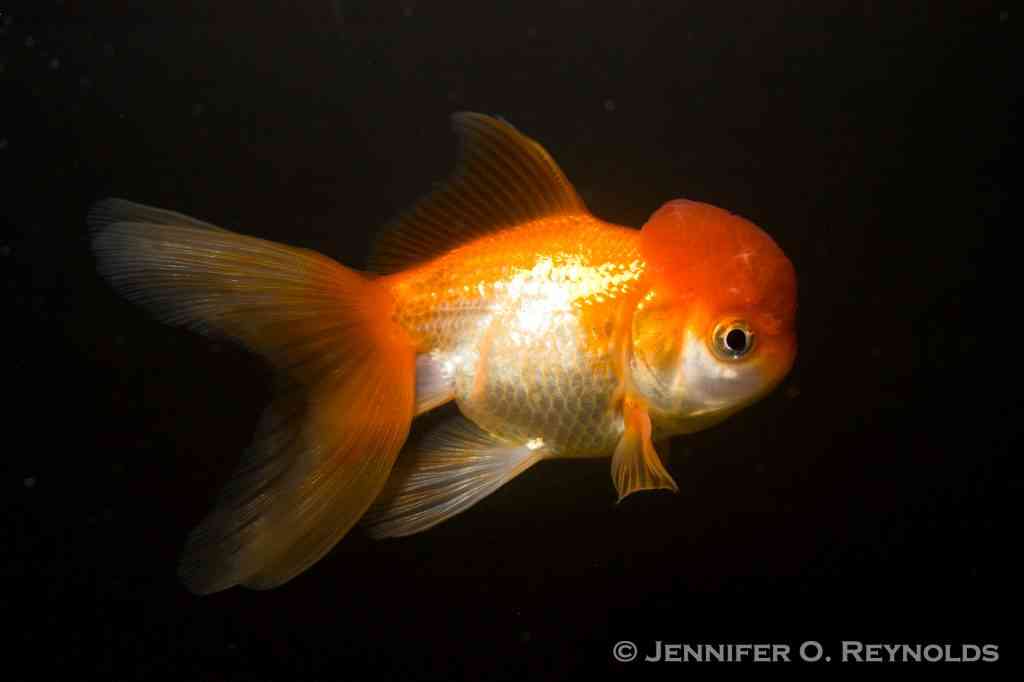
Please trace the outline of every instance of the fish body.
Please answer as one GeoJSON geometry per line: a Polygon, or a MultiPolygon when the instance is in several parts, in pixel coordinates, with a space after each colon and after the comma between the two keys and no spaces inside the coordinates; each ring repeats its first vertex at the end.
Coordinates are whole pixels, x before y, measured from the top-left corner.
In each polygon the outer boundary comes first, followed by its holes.
{"type": "Polygon", "coordinates": [[[384,280],[396,301],[397,321],[410,332],[426,362],[436,363],[462,413],[483,429],[509,442],[527,443],[557,457],[600,456],[610,454],[622,433],[622,421],[613,404],[622,387],[621,346],[622,324],[636,298],[645,266],[638,249],[637,232],[605,223],[588,216],[546,218],[485,237],[423,266],[384,280]]]}
{"type": "Polygon", "coordinates": [[[351,270],[320,254],[231,232],[187,216],[121,200],[100,201],[90,215],[99,270],[122,295],[140,304],[164,322],[235,340],[263,357],[277,370],[277,390],[235,475],[186,545],[179,572],[190,590],[204,594],[240,585],[263,590],[285,583],[319,560],[358,522],[374,538],[419,533],[467,509],[542,459],[609,456],[618,499],[642,490],[679,489],[654,446],[656,441],[710,427],[765,396],[787,375],[795,356],[796,280],[792,265],[775,242],[755,224],[717,207],[686,200],[669,201],[639,230],[609,223],[591,215],[543,147],[500,120],[469,113],[453,116],[460,143],[459,162],[448,181],[395,220],[376,245],[368,274],[351,270]],[[413,418],[452,400],[461,412],[416,443],[405,444],[413,418]]]}

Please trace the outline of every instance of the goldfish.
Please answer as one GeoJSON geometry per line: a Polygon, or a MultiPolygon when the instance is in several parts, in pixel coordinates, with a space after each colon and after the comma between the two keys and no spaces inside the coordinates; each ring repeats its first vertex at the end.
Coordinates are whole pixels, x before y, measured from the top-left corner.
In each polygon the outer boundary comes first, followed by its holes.
{"type": "Polygon", "coordinates": [[[658,208],[640,229],[605,222],[590,213],[558,165],[541,145],[501,119],[464,111],[451,116],[460,149],[450,178],[395,219],[376,241],[367,271],[357,271],[316,252],[248,236],[177,213],[120,199],[101,200],[87,216],[98,272],[122,295],[165,323],[236,342],[265,359],[275,370],[274,391],[237,469],[185,545],[178,572],[187,589],[202,595],[238,586],[265,590],[287,583],[324,557],[357,523],[374,538],[400,537],[422,532],[465,511],[543,459],[608,457],[618,500],[642,490],[679,490],[654,444],[713,426],[769,394],[791,370],[796,354],[796,277],[794,267],[776,242],[756,224],[716,206],[680,198],[658,208]],[[453,400],[459,412],[413,445],[405,445],[414,418],[453,400]]]}

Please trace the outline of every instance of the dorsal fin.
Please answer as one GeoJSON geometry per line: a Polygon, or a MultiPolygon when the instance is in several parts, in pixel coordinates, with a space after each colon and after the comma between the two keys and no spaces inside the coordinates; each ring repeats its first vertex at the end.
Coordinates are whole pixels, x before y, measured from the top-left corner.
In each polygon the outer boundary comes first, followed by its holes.
{"type": "Polygon", "coordinates": [[[479,113],[462,112],[452,115],[453,128],[460,139],[456,168],[444,184],[419,200],[388,227],[376,242],[369,267],[376,272],[390,273],[427,261],[474,239],[501,229],[548,216],[587,213],[586,207],[556,163],[541,145],[521,133],[506,122],[479,113]]]}

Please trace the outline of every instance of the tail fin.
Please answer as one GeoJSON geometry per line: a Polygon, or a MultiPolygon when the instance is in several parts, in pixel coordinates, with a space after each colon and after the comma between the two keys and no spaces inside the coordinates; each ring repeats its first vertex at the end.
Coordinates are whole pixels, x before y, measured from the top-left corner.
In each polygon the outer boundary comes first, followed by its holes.
{"type": "Polygon", "coordinates": [[[230,232],[184,216],[119,200],[105,200],[89,214],[98,268],[120,294],[142,305],[162,321],[232,338],[264,357],[280,371],[280,387],[263,416],[253,442],[213,512],[190,536],[179,568],[183,580],[192,592],[207,594],[239,584],[260,590],[278,586],[302,572],[326,554],[360,518],[384,485],[413,418],[415,398],[415,351],[407,334],[390,318],[394,304],[390,294],[375,282],[316,253],[230,232]]]}

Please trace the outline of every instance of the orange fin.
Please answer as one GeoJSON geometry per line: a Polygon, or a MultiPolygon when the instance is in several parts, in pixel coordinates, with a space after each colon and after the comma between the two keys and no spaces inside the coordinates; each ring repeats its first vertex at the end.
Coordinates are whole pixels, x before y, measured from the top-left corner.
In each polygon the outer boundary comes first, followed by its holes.
{"type": "Polygon", "coordinates": [[[280,370],[276,397],[263,415],[253,443],[211,514],[189,537],[180,566],[182,579],[194,593],[212,593],[238,584],[256,588],[274,588],[302,572],[326,554],[354,525],[383,488],[410,426],[415,405],[415,351],[407,334],[390,319],[394,303],[384,287],[316,253],[234,233],[169,213],[125,203],[103,202],[91,218],[99,270],[122,295],[138,303],[164,321],[235,339],[259,354],[280,370]]]}
{"type": "Polygon", "coordinates": [[[406,536],[424,531],[466,510],[523,472],[546,455],[547,450],[502,442],[488,434],[462,416],[451,420],[429,435],[411,451],[402,455],[382,493],[364,517],[362,523],[370,535],[377,538],[406,536]]]}
{"type": "Polygon", "coordinates": [[[612,477],[618,493],[618,502],[636,491],[663,489],[678,492],[678,487],[671,475],[666,470],[652,442],[650,419],[645,407],[628,397],[625,402],[624,413],[625,430],[612,457],[612,477]]]}
{"type": "Polygon", "coordinates": [[[521,133],[506,122],[477,113],[461,112],[452,116],[453,126],[459,138],[459,151],[455,170],[443,185],[417,202],[386,229],[376,243],[370,262],[371,269],[378,272],[392,273],[426,261],[474,239],[507,227],[554,215],[587,214],[587,209],[557,164],[541,145],[521,133]]]}

